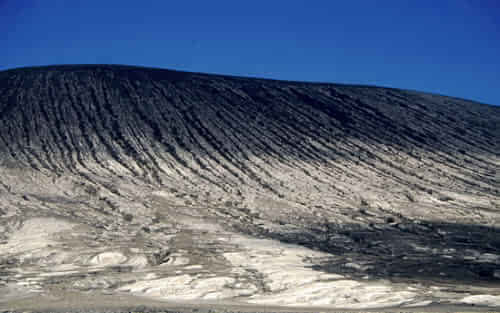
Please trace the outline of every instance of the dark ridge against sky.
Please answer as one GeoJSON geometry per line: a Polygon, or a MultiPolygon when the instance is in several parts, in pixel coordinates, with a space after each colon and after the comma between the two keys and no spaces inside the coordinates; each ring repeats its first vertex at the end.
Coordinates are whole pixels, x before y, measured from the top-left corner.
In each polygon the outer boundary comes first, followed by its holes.
{"type": "Polygon", "coordinates": [[[401,0],[299,1],[291,0],[215,1],[184,1],[44,0],[0,0],[0,70],[26,66],[57,64],[105,63],[139,65],[191,71],[262,77],[289,80],[316,81],[378,85],[432,92],[500,105],[500,0],[401,0]]]}

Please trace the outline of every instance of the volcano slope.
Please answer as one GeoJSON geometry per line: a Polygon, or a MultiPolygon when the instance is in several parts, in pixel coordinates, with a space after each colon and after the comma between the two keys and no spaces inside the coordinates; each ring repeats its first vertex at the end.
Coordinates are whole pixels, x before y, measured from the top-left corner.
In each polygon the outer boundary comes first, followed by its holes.
{"type": "Polygon", "coordinates": [[[0,308],[37,307],[64,304],[65,299],[81,296],[111,299],[141,299],[145,304],[163,300],[170,303],[341,308],[415,307],[429,305],[453,305],[500,306],[500,108],[454,98],[387,88],[279,81],[179,72],[159,69],[104,65],[82,65],[15,69],[0,72],[0,308]]]}

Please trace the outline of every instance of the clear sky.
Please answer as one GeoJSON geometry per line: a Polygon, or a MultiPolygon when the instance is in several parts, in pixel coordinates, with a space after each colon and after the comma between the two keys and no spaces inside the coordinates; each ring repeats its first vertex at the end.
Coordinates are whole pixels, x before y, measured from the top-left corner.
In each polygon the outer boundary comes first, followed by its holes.
{"type": "Polygon", "coordinates": [[[267,0],[196,1],[184,0],[133,1],[119,0],[0,0],[0,70],[24,66],[58,64],[105,63],[139,65],[192,71],[296,80],[367,84],[428,91],[500,105],[500,0],[494,0],[328,0],[323,1],[267,0]]]}

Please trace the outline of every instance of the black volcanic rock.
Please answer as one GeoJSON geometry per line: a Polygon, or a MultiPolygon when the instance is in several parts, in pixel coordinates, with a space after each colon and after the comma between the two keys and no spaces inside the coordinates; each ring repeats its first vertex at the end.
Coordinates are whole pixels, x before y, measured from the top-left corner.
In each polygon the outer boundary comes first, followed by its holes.
{"type": "Polygon", "coordinates": [[[138,165],[137,173],[162,173],[155,161],[166,159],[179,162],[176,166],[190,167],[177,151],[182,150],[194,158],[202,169],[208,167],[204,157],[210,154],[217,159],[233,163],[236,172],[231,175],[248,176],[253,174],[238,164],[237,150],[243,157],[262,154],[278,158],[295,158],[318,161],[355,153],[369,157],[371,152],[362,150],[345,152],[335,149],[337,143],[358,140],[367,145],[382,145],[404,151],[418,150],[461,155],[485,154],[498,156],[500,141],[500,108],[457,99],[394,89],[359,86],[346,86],[330,84],[289,82],[189,73],[135,67],[82,65],[78,66],[58,66],[9,70],[0,73],[0,131],[2,142],[2,158],[38,169],[71,169],[87,160],[98,161],[103,158],[131,158],[138,165]],[[316,140],[323,146],[321,150],[307,144],[311,139],[316,140]]]}

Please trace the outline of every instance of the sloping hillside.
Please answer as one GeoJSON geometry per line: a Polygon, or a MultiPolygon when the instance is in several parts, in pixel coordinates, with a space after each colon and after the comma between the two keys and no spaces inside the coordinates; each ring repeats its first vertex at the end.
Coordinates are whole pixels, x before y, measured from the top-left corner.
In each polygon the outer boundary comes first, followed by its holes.
{"type": "Polygon", "coordinates": [[[0,72],[0,273],[0,303],[14,303],[18,297],[40,293],[62,298],[68,291],[137,295],[172,301],[233,301],[251,304],[361,308],[438,303],[500,305],[500,108],[455,98],[389,88],[278,81],[110,65],[77,65],[17,69],[0,72]]]}

